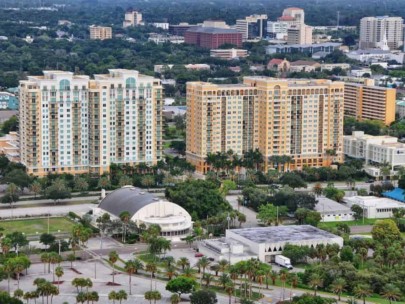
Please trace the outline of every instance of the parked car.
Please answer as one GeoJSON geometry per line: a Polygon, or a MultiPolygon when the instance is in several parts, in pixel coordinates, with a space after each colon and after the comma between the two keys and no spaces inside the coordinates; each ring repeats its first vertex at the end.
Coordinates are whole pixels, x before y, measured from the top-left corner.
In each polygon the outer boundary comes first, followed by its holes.
{"type": "Polygon", "coordinates": [[[199,253],[195,253],[195,257],[199,258],[205,255],[202,255],[204,254],[197,252],[199,253]]]}

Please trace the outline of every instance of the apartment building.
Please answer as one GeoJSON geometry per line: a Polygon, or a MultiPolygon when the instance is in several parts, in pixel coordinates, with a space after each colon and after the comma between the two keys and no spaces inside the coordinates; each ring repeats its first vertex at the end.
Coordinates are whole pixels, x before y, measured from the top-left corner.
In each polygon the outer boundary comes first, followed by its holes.
{"type": "Polygon", "coordinates": [[[123,22],[123,28],[134,26],[143,25],[142,15],[140,12],[136,11],[127,11],[125,14],[125,18],[123,22]]]}
{"type": "Polygon", "coordinates": [[[366,164],[372,164],[377,165],[389,164],[393,170],[396,166],[405,166],[405,143],[398,143],[398,138],[390,136],[374,136],[365,134],[363,131],[354,131],[352,135],[344,136],[344,154],[352,158],[362,159],[365,160],[366,164]]]}
{"type": "Polygon", "coordinates": [[[90,37],[91,40],[101,40],[112,39],[112,29],[113,28],[109,27],[98,26],[93,25],[89,27],[90,37]]]}
{"type": "Polygon", "coordinates": [[[229,85],[220,85],[202,82],[188,82],[187,87],[187,130],[186,157],[188,161],[195,165],[198,172],[205,173],[210,169],[205,160],[208,153],[225,152],[231,149],[237,154],[241,156],[248,150],[258,148],[264,156],[265,160],[264,170],[278,165],[269,163],[269,157],[276,155],[290,155],[295,161],[290,164],[290,169],[301,169],[305,166],[329,166],[332,161],[343,161],[343,83],[324,80],[305,80],[279,79],[264,77],[245,77],[243,84],[229,85]],[[333,159],[327,155],[327,150],[334,150],[337,156],[333,159]]]}
{"type": "Polygon", "coordinates": [[[359,49],[366,49],[379,47],[384,40],[386,40],[388,47],[393,50],[397,49],[404,44],[404,36],[403,23],[404,21],[402,17],[377,16],[379,17],[365,17],[361,19],[360,24],[360,34],[359,49]]]}
{"type": "Polygon", "coordinates": [[[236,20],[236,30],[242,34],[242,40],[244,41],[258,39],[265,37],[267,29],[267,19],[268,19],[267,15],[263,14],[264,15],[254,15],[248,16],[243,19],[236,20]]]}
{"type": "Polygon", "coordinates": [[[27,81],[20,81],[20,120],[24,122],[20,127],[21,162],[27,167],[28,172],[41,177],[50,173],[68,173],[75,174],[108,172],[111,163],[134,165],[140,163],[155,164],[162,156],[162,110],[163,104],[162,87],[159,80],[149,76],[141,75],[137,71],[117,69],[111,69],[107,75],[94,75],[94,81],[87,76],[75,75],[71,72],[53,71],[44,71],[44,76],[29,76],[27,81]]]}
{"type": "Polygon", "coordinates": [[[384,124],[388,125],[394,121],[395,121],[396,95],[396,89],[391,88],[379,87],[374,85],[374,80],[365,78],[364,83],[345,83],[344,88],[345,88],[344,111],[346,116],[354,117],[359,120],[370,119],[382,121],[384,124]]]}

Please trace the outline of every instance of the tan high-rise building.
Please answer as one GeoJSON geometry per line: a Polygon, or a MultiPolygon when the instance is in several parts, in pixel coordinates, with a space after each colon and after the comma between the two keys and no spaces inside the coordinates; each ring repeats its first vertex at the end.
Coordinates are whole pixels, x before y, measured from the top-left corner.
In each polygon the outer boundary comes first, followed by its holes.
{"type": "Polygon", "coordinates": [[[123,23],[123,27],[126,28],[126,27],[142,25],[143,24],[142,15],[140,12],[136,11],[127,11],[125,14],[125,18],[123,23]]]}
{"type": "Polygon", "coordinates": [[[376,48],[380,46],[382,42],[386,41],[390,49],[394,50],[399,48],[404,44],[403,17],[398,17],[380,16],[378,17],[365,17],[361,19],[360,24],[360,37],[359,48],[361,49],[376,48]]]}
{"type": "Polygon", "coordinates": [[[20,135],[21,161],[27,168],[28,172],[41,177],[50,173],[71,173],[71,174],[108,172],[111,163],[134,165],[140,163],[154,164],[162,158],[162,107],[163,103],[162,88],[159,80],[131,70],[110,70],[108,75],[94,75],[94,80],[90,80],[88,76],[79,76],[69,72],[55,71],[45,71],[43,76],[29,76],[27,81],[20,81],[20,135]]]}
{"type": "Polygon", "coordinates": [[[90,39],[93,40],[101,40],[112,39],[112,29],[113,28],[109,27],[98,26],[93,25],[89,27],[90,35],[90,39]]]}
{"type": "Polygon", "coordinates": [[[301,44],[299,45],[308,44],[312,44],[312,36],[313,28],[309,26],[305,25],[300,25],[302,26],[294,26],[290,27],[287,31],[287,44],[291,45],[294,44],[301,44]]]}
{"type": "Polygon", "coordinates": [[[269,163],[269,156],[286,155],[293,157],[294,162],[290,164],[290,169],[301,169],[305,166],[329,166],[332,160],[327,151],[333,150],[337,153],[333,160],[338,161],[343,161],[343,83],[324,80],[284,80],[265,77],[244,77],[244,84],[234,85],[218,85],[200,82],[191,82],[187,84],[187,149],[186,154],[187,160],[196,166],[197,171],[205,173],[210,169],[205,160],[208,153],[225,152],[231,150],[240,156],[250,150],[259,149],[265,158],[265,170],[278,165],[269,163]]]}
{"type": "Polygon", "coordinates": [[[371,79],[366,79],[364,84],[354,83],[345,83],[344,87],[345,95],[345,100],[344,111],[346,116],[354,117],[359,120],[369,119],[382,121],[384,124],[388,125],[395,121],[396,95],[396,89],[380,87],[374,85],[374,81],[371,79]]]}
{"type": "Polygon", "coordinates": [[[288,22],[289,26],[298,26],[298,27],[305,24],[305,14],[303,9],[295,7],[291,7],[283,10],[283,12],[282,16],[277,19],[280,21],[288,22]]]}

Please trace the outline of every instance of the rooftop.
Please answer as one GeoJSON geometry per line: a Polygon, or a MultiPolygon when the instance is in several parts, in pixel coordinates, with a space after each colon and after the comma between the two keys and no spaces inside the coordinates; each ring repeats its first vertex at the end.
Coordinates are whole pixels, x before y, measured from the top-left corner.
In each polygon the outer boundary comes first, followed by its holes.
{"type": "MultiPolygon", "coordinates": [[[[405,206],[405,205],[394,200],[389,198],[384,197],[384,198],[372,196],[355,196],[351,197],[345,197],[344,200],[348,203],[352,205],[352,204],[356,204],[367,208],[371,207],[386,208],[396,208],[400,207],[404,208],[405,206]]],[[[389,192],[386,192],[382,195],[387,196],[389,192]]],[[[395,188],[398,189],[400,188],[395,188]]]]}
{"type": "Polygon", "coordinates": [[[315,65],[319,65],[319,63],[315,61],[298,60],[297,61],[291,62],[291,66],[299,66],[308,65],[312,66],[315,65]]]}
{"type": "Polygon", "coordinates": [[[341,46],[341,43],[327,42],[327,43],[309,44],[300,44],[282,45],[270,45],[266,47],[268,48],[299,48],[318,47],[337,47],[341,46]]]}
{"type": "Polygon", "coordinates": [[[349,212],[352,210],[346,205],[344,205],[325,197],[317,197],[318,202],[315,207],[315,210],[321,213],[328,213],[345,212],[349,212]]]}
{"type": "Polygon", "coordinates": [[[125,211],[129,212],[131,217],[144,207],[160,200],[156,196],[141,189],[130,186],[123,186],[125,187],[116,190],[107,195],[100,203],[98,207],[107,211],[115,216],[119,217],[122,212],[125,211]]]}
{"type": "Polygon", "coordinates": [[[204,27],[196,26],[198,27],[193,27],[186,31],[189,32],[205,33],[212,34],[238,34],[239,32],[235,29],[216,28],[212,27],[204,27]]]}
{"type": "Polygon", "coordinates": [[[320,240],[318,239],[328,240],[333,238],[337,238],[338,236],[312,226],[308,225],[291,225],[287,226],[280,226],[260,227],[237,229],[227,230],[227,238],[228,236],[228,232],[238,235],[246,239],[256,243],[277,243],[296,242],[308,240],[320,240]]]}

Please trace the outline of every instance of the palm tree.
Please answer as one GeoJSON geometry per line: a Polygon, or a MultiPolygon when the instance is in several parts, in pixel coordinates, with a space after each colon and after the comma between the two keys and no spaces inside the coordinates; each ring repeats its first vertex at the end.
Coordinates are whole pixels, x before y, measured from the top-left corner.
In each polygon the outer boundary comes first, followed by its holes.
{"type": "Polygon", "coordinates": [[[222,260],[218,261],[219,271],[223,273],[228,269],[229,265],[228,261],[225,259],[220,259],[222,260]]]}
{"type": "Polygon", "coordinates": [[[127,298],[127,294],[125,290],[119,290],[117,293],[117,299],[119,302],[121,304],[123,300],[127,300],[128,296],[127,298]]]}
{"type": "Polygon", "coordinates": [[[62,257],[58,254],[55,252],[51,252],[49,255],[49,261],[53,266],[53,281],[55,281],[55,265],[58,264],[62,261],[62,257]]]}
{"type": "Polygon", "coordinates": [[[380,168],[380,173],[382,176],[383,180],[386,180],[388,175],[389,176],[390,176],[391,170],[391,168],[388,163],[383,164],[380,168]]]}
{"type": "Polygon", "coordinates": [[[330,287],[331,291],[336,294],[338,295],[338,299],[340,302],[341,298],[341,295],[344,290],[345,290],[346,282],[343,278],[338,278],[334,280],[330,287]]]}
{"type": "Polygon", "coordinates": [[[391,304],[393,300],[394,301],[397,301],[401,299],[401,292],[399,288],[392,284],[387,284],[384,288],[384,289],[381,295],[386,299],[390,301],[388,302],[391,304]]]}
{"type": "Polygon", "coordinates": [[[112,291],[108,294],[108,298],[111,302],[112,300],[114,304],[116,300],[118,300],[117,296],[117,292],[113,291],[112,291]]]}
{"type": "Polygon", "coordinates": [[[113,270],[112,274],[113,278],[113,283],[115,283],[115,263],[118,261],[119,257],[118,253],[115,251],[111,251],[109,254],[108,259],[109,257],[109,261],[112,265],[113,270]]]}
{"type": "Polygon", "coordinates": [[[153,262],[148,262],[145,267],[146,272],[150,272],[151,274],[151,289],[152,291],[152,287],[153,279],[154,275],[157,270],[157,264],[153,262]]]}
{"type": "Polygon", "coordinates": [[[34,198],[36,198],[36,196],[40,194],[42,190],[42,186],[40,182],[36,181],[34,181],[31,186],[30,188],[31,192],[35,193],[34,194],[34,198]]]}
{"type": "Polygon", "coordinates": [[[57,275],[58,281],[58,289],[59,291],[60,282],[61,284],[60,279],[64,274],[63,268],[61,266],[57,266],[59,267],[56,267],[55,272],[56,277],[57,275]]]}
{"type": "Polygon", "coordinates": [[[372,293],[372,291],[370,285],[365,283],[359,283],[354,289],[354,295],[355,293],[356,297],[364,299],[363,300],[363,304],[365,304],[366,303],[365,298],[371,295],[372,293]]]}
{"type": "Polygon", "coordinates": [[[183,270],[183,274],[181,274],[185,277],[192,278],[196,277],[195,276],[196,271],[192,268],[189,266],[188,266],[183,270]]]}
{"type": "Polygon", "coordinates": [[[183,272],[185,268],[185,267],[190,265],[190,263],[188,259],[189,258],[183,257],[182,257],[177,261],[177,265],[181,267],[182,269],[183,272]]]}
{"type": "Polygon", "coordinates": [[[132,284],[131,280],[132,278],[132,274],[137,270],[137,266],[133,260],[129,260],[125,262],[125,264],[124,268],[128,275],[129,279],[129,293],[131,296],[132,292],[132,287],[131,289],[132,284]]]}
{"type": "Polygon", "coordinates": [[[202,257],[201,257],[199,261],[197,263],[198,268],[201,268],[204,275],[206,269],[211,263],[209,259],[205,256],[204,256],[202,257]]]}
{"type": "Polygon", "coordinates": [[[314,289],[314,293],[315,297],[317,295],[317,291],[318,287],[322,287],[323,285],[323,280],[320,275],[319,275],[315,273],[310,277],[309,286],[314,289]]]}
{"type": "Polygon", "coordinates": [[[166,268],[166,273],[165,273],[169,280],[171,280],[174,275],[175,277],[176,273],[176,268],[172,265],[168,265],[166,268]]]}
{"type": "Polygon", "coordinates": [[[270,274],[270,277],[272,281],[272,284],[275,285],[277,277],[278,277],[278,275],[277,271],[272,270],[270,274]]]}
{"type": "Polygon", "coordinates": [[[213,275],[209,273],[206,273],[202,275],[202,280],[205,281],[206,285],[207,288],[209,286],[211,282],[214,277],[213,275]]]}
{"type": "Polygon", "coordinates": [[[232,302],[232,295],[234,291],[235,287],[234,283],[231,281],[229,281],[225,286],[225,290],[229,297],[229,304],[233,303],[232,302]]]}
{"type": "Polygon", "coordinates": [[[14,298],[20,299],[21,298],[24,296],[24,291],[21,289],[16,289],[14,292],[14,298]]]}
{"type": "Polygon", "coordinates": [[[231,280],[228,274],[224,273],[218,278],[218,285],[220,285],[225,289],[226,284],[230,282],[231,280]]]}
{"type": "Polygon", "coordinates": [[[177,294],[172,294],[170,297],[170,304],[178,304],[181,300],[180,296],[176,293],[177,294]]]}
{"type": "Polygon", "coordinates": [[[121,221],[123,225],[123,231],[122,238],[122,242],[125,243],[126,239],[126,231],[128,223],[130,220],[131,216],[129,212],[127,211],[122,211],[119,216],[121,221]]]}

